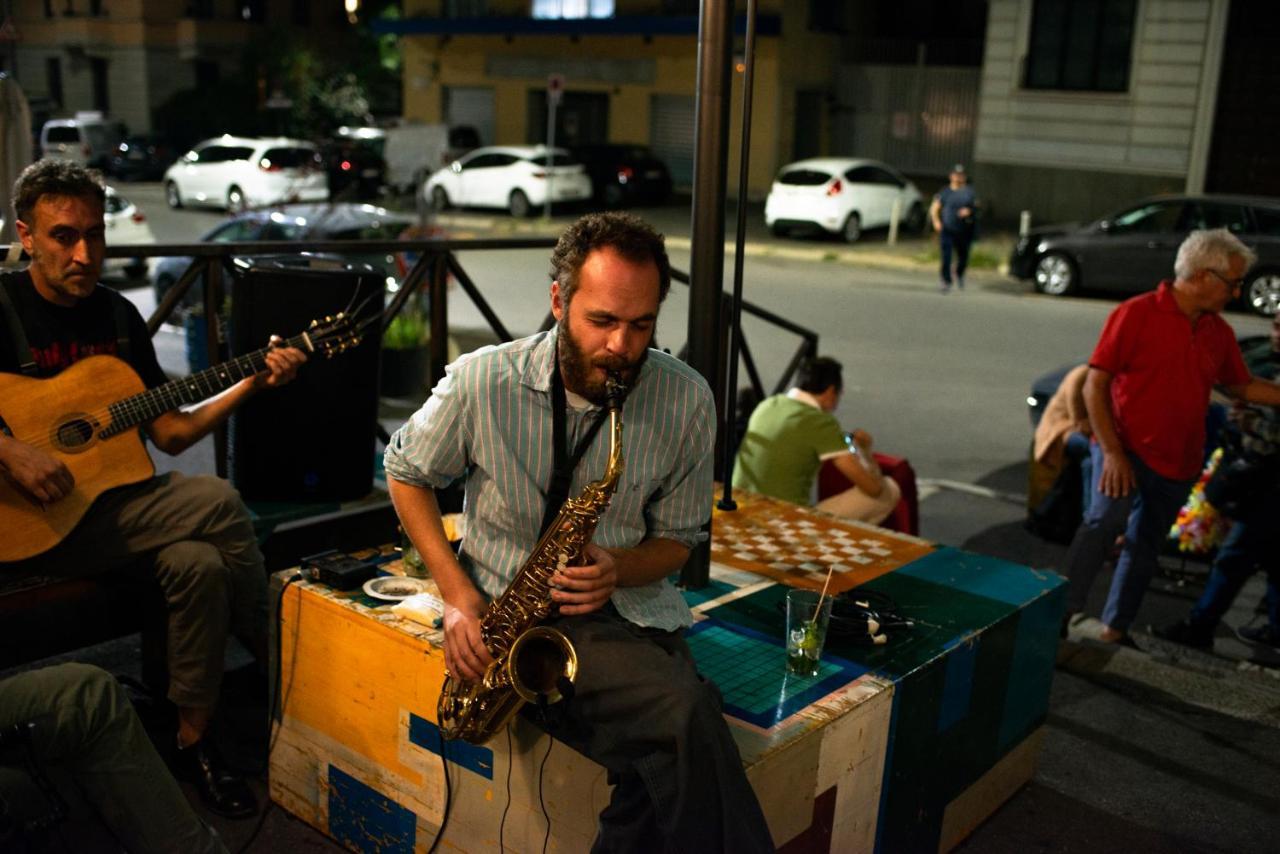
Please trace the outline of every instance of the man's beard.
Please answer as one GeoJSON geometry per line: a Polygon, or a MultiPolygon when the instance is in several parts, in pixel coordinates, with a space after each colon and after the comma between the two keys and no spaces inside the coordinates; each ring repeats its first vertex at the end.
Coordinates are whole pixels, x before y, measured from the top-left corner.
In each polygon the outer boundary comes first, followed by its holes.
{"type": "Polygon", "coordinates": [[[574,336],[566,312],[558,334],[558,358],[565,387],[596,405],[602,406],[607,404],[606,377],[593,377],[593,368],[602,368],[619,376],[624,387],[630,389],[634,384],[648,356],[649,348],[644,349],[638,359],[633,362],[617,357],[601,357],[594,360],[585,353],[574,336]]]}

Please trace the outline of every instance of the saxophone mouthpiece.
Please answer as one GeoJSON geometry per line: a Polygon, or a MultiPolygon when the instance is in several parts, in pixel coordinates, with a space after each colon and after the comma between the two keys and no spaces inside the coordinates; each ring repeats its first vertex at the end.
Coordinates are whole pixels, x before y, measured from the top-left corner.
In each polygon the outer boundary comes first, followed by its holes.
{"type": "Polygon", "coordinates": [[[606,374],[606,394],[608,407],[611,409],[619,409],[625,396],[626,388],[619,374],[611,371],[606,374]]]}

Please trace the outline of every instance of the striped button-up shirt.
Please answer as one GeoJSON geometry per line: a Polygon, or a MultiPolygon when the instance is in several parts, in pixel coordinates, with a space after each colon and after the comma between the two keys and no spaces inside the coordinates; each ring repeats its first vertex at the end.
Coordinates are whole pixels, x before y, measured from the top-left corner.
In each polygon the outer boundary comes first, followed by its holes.
{"type": "MultiPolygon", "coordinates": [[[[422,408],[395,433],[384,456],[388,476],[408,484],[438,488],[466,476],[463,565],[486,596],[497,597],[505,590],[538,541],[553,466],[551,374],[556,348],[556,330],[476,351],[453,363],[422,408]]],[[[622,411],[624,472],[607,511],[602,516],[592,541],[605,548],[632,548],[648,538],[668,538],[691,548],[704,537],[701,528],[711,514],[715,410],[707,382],[695,371],[667,353],[651,350],[622,411]]],[[[611,599],[621,616],[640,625],[670,630],[691,624],[691,614],[679,593],[667,579],[641,586],[616,588],[611,599]]],[[[606,424],[576,467],[569,495],[574,497],[606,471],[610,436],[606,424]]],[[[567,451],[575,448],[599,413],[599,407],[570,408],[566,420],[567,451]]]]}

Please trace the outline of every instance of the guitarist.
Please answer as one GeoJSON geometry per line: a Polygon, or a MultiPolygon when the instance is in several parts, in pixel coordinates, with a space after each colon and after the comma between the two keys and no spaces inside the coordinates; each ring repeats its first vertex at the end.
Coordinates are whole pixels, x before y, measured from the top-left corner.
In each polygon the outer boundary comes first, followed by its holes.
{"type": "MultiPolygon", "coordinates": [[[[225,642],[232,631],[265,663],[267,622],[266,573],[249,516],[237,493],[223,479],[172,472],[102,494],[76,529],[54,548],[32,559],[0,565],[0,572],[65,577],[99,574],[148,558],[167,601],[168,697],[177,708],[175,772],[193,782],[210,810],[229,817],[249,817],[258,811],[255,797],[241,777],[229,771],[205,735],[219,691],[225,642]]],[[[166,383],[141,315],[126,299],[98,283],[105,251],[104,188],[97,174],[65,160],[43,160],[24,169],[14,186],[17,233],[31,261],[27,270],[0,278],[0,370],[46,378],[93,354],[111,354],[127,360],[148,388],[166,383]]],[[[280,347],[266,355],[268,369],[193,410],[168,412],[143,425],[147,437],[165,453],[179,454],[225,421],[236,407],[261,390],[289,382],[306,357],[300,350],[280,347]]],[[[75,487],[70,471],[57,459],[0,431],[0,473],[34,501],[49,505],[67,497],[75,487]]]]}

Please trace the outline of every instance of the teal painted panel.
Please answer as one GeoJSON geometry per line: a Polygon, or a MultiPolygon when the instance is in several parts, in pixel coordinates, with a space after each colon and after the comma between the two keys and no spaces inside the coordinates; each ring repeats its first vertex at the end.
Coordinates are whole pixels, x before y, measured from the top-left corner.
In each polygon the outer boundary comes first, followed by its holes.
{"type": "Polygon", "coordinates": [[[946,546],[897,570],[901,574],[935,583],[945,587],[1013,605],[1023,605],[1064,584],[1066,580],[1051,570],[1038,570],[993,557],[969,553],[946,546]]]}
{"type": "Polygon", "coordinates": [[[1058,632],[1065,606],[1065,586],[1060,586],[1049,595],[1032,602],[1019,613],[1015,645],[1008,672],[1008,683],[997,746],[1002,755],[1019,742],[1046,717],[1058,645],[1058,632]]]}

